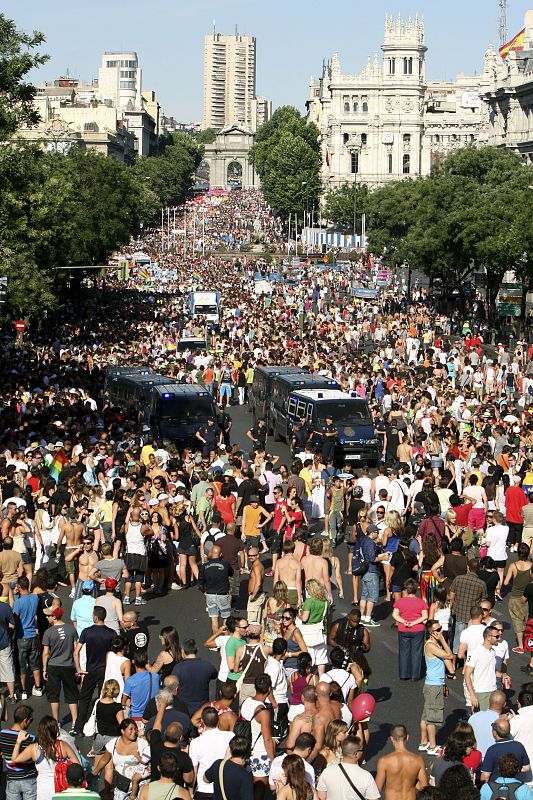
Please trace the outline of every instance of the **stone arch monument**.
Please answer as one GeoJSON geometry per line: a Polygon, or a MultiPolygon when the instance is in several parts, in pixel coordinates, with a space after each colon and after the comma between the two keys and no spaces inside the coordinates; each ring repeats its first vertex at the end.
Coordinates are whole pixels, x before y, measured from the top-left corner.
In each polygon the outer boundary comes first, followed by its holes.
{"type": "Polygon", "coordinates": [[[209,164],[209,180],[210,188],[220,188],[224,189],[239,188],[248,189],[259,188],[260,184],[259,178],[249,158],[250,150],[254,142],[254,134],[239,124],[233,124],[220,129],[213,143],[205,145],[205,151],[204,160],[209,164]],[[240,179],[241,187],[237,186],[235,180],[235,164],[239,165],[241,169],[240,179]]]}

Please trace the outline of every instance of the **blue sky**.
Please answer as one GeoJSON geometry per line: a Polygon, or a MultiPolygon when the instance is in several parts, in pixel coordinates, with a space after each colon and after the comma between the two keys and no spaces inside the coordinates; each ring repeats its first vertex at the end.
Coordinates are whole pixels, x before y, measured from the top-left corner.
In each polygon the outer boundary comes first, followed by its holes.
{"type": "MultiPolygon", "coordinates": [[[[366,0],[332,0],[322,3],[305,0],[147,0],[91,0],[85,4],[51,0],[4,0],[1,11],[24,30],[41,30],[47,39],[44,49],[51,57],[50,62],[31,75],[34,81],[52,80],[66,73],[89,80],[97,76],[101,54],[106,50],[136,50],[143,70],[143,88],[156,91],[165,112],[184,122],[201,119],[203,98],[203,36],[212,30],[213,18],[218,32],[233,33],[237,24],[239,32],[257,36],[257,93],[272,99],[274,106],[293,104],[303,111],[308,92],[309,77],[320,72],[322,61],[338,51],[343,72],[353,74],[363,67],[369,53],[380,52],[385,14],[424,15],[426,25],[427,79],[453,78],[459,71],[469,75],[481,71],[484,52],[489,41],[498,46],[498,0],[366,0]]],[[[522,28],[525,10],[533,6],[533,0],[509,0],[508,27],[510,37],[522,28]]]]}

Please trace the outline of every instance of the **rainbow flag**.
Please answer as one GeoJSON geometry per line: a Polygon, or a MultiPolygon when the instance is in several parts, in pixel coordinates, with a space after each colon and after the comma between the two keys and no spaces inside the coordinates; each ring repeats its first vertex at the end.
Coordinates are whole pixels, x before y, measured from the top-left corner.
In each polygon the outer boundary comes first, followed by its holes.
{"type": "Polygon", "coordinates": [[[56,484],[59,482],[59,478],[61,473],[63,469],[64,464],[68,462],[68,458],[63,451],[60,450],[59,452],[55,453],[54,457],[51,462],[49,468],[49,473],[51,477],[55,480],[56,484]]]}
{"type": "Polygon", "coordinates": [[[523,50],[525,42],[525,28],[524,28],[508,42],[501,47],[499,49],[500,56],[504,59],[508,56],[509,52],[514,51],[523,50]]]}
{"type": "Polygon", "coordinates": [[[201,282],[201,276],[198,271],[194,270],[192,274],[192,276],[193,280],[197,282],[201,282]]]}
{"type": "Polygon", "coordinates": [[[137,271],[138,275],[144,279],[147,280],[150,278],[150,274],[144,266],[140,266],[137,271]]]}

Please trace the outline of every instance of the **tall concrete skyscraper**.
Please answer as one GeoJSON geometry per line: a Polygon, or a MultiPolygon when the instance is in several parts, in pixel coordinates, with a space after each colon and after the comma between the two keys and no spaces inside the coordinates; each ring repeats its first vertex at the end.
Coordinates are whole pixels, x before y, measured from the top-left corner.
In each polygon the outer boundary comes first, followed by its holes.
{"type": "Polygon", "coordinates": [[[214,31],[206,36],[204,46],[204,127],[220,129],[229,124],[238,123],[250,129],[255,129],[253,102],[256,95],[256,37],[237,34],[233,35],[223,35],[214,31]]]}

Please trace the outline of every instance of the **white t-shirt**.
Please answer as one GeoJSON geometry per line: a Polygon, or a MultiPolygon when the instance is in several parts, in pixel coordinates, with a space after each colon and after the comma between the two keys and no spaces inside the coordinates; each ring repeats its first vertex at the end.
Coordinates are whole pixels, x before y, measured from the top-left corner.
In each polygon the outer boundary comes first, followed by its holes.
{"type": "Polygon", "coordinates": [[[529,759],[530,764],[533,763],[533,705],[528,707],[520,708],[517,714],[511,718],[510,723],[511,733],[516,741],[520,742],[526,749],[529,759]]]}
{"type": "Polygon", "coordinates": [[[282,664],[283,663],[268,655],[264,669],[265,673],[271,677],[273,693],[278,704],[288,703],[288,691],[286,674],[282,664]]]}
{"type": "MultiPolygon", "coordinates": [[[[320,792],[325,792],[330,800],[354,800],[354,792],[346,778],[343,774],[338,764],[330,764],[322,773],[318,780],[317,789],[320,792]]],[[[380,794],[374,779],[372,775],[358,765],[344,762],[343,766],[346,772],[355,786],[366,800],[379,800],[380,794]]]]}
{"type": "Polygon", "coordinates": [[[469,625],[460,635],[460,643],[466,643],[467,649],[465,656],[477,649],[483,642],[483,632],[486,626],[483,624],[476,624],[474,625],[469,625]]]}
{"type": "Polygon", "coordinates": [[[228,635],[222,634],[215,639],[215,643],[218,648],[221,659],[218,675],[218,679],[222,684],[227,680],[229,669],[227,662],[226,649],[226,644],[231,637],[228,635]]]}
{"type": "Polygon", "coordinates": [[[466,485],[463,491],[464,495],[474,503],[474,508],[484,508],[483,498],[484,490],[482,486],[476,485],[466,485]]]}
{"type": "Polygon", "coordinates": [[[473,668],[472,680],[474,691],[482,693],[491,692],[496,690],[496,655],[493,649],[488,649],[483,646],[481,646],[469,653],[466,660],[466,664],[473,668]]]}
{"type": "MultiPolygon", "coordinates": [[[[285,752],[281,755],[276,757],[271,763],[269,775],[269,786],[275,792],[277,788],[276,783],[277,781],[281,785],[286,785],[286,781],[282,767],[283,760],[284,760],[286,756],[285,752]]],[[[307,781],[313,788],[315,783],[315,773],[314,769],[307,761],[303,760],[303,761],[307,781]]]]}
{"type": "Polygon", "coordinates": [[[231,731],[222,731],[217,728],[211,730],[207,730],[202,734],[190,742],[189,751],[189,755],[194,767],[198,767],[198,791],[204,793],[213,794],[214,788],[214,784],[204,782],[204,772],[218,759],[224,759],[229,743],[235,737],[231,731]]]}
{"type": "Polygon", "coordinates": [[[350,690],[357,687],[357,684],[353,674],[346,670],[341,668],[335,668],[330,670],[320,677],[320,680],[326,682],[337,682],[340,686],[344,696],[344,699],[347,700],[350,690]]]}
{"type": "Polygon", "coordinates": [[[496,561],[507,561],[507,548],[506,546],[509,529],[507,525],[494,525],[486,529],[486,542],[488,546],[488,550],[487,555],[494,559],[496,561]]]}

